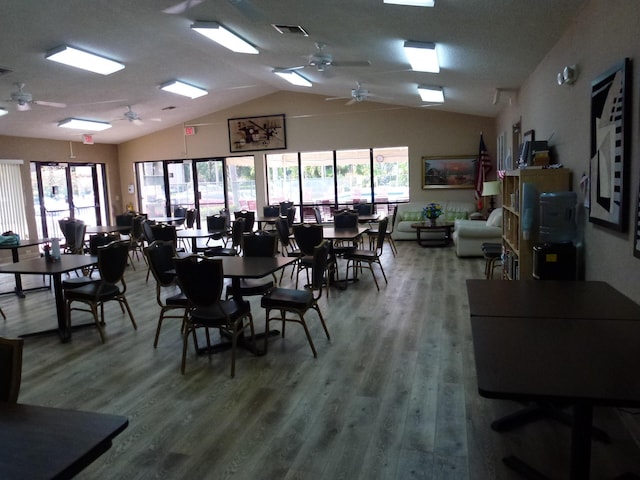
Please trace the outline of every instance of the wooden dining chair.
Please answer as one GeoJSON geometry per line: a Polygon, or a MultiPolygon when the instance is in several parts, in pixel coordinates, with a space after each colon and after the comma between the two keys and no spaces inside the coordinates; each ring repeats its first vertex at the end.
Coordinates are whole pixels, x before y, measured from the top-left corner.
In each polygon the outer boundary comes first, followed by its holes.
{"type": "Polygon", "coordinates": [[[16,339],[12,339],[0,337],[0,402],[16,403],[18,398],[21,383],[22,361],[24,340],[20,338],[16,339]]]}
{"type": "Polygon", "coordinates": [[[357,249],[344,253],[343,258],[347,261],[346,270],[346,274],[345,278],[349,278],[349,269],[352,269],[353,278],[357,278],[358,271],[365,267],[370,270],[378,291],[380,290],[376,276],[373,267],[374,263],[378,265],[386,283],[388,283],[380,258],[383,252],[386,230],[389,221],[388,217],[383,219],[379,223],[379,229],[374,250],[357,249]]]}
{"type": "MultiPolygon", "coordinates": [[[[302,325],[314,356],[318,356],[306,322],[305,316],[309,310],[315,310],[319,318],[328,340],[330,340],[330,335],[327,328],[326,323],[319,306],[318,302],[322,295],[329,251],[329,245],[325,239],[313,249],[311,269],[312,270],[311,281],[303,290],[276,287],[261,298],[261,306],[265,308],[266,318],[266,332],[269,332],[269,321],[278,320],[282,321],[281,336],[285,337],[285,322],[294,322],[302,325]],[[272,316],[272,313],[276,313],[280,315],[272,316]],[[287,312],[295,316],[287,316],[287,312]]],[[[267,352],[269,335],[265,335],[264,352],[267,352]]]]}
{"type": "Polygon", "coordinates": [[[255,351],[254,325],[249,301],[221,300],[221,296],[224,283],[223,263],[221,259],[208,258],[197,255],[190,255],[186,257],[174,258],[174,263],[179,283],[188,300],[183,337],[183,345],[181,371],[184,375],[185,370],[189,336],[193,336],[194,346],[198,349],[196,330],[204,328],[208,351],[211,352],[209,329],[217,329],[231,336],[232,345],[231,377],[235,377],[235,370],[236,350],[238,337],[242,335],[248,326],[250,330],[251,338],[255,351]]]}
{"type": "Polygon", "coordinates": [[[156,300],[161,309],[157,324],[156,332],[154,340],[154,348],[156,348],[158,343],[163,320],[166,318],[176,318],[182,321],[181,331],[184,332],[184,318],[187,305],[187,298],[178,286],[177,277],[173,261],[176,254],[175,247],[171,241],[162,241],[158,240],[153,242],[148,246],[144,248],[144,253],[151,272],[156,282],[156,300]],[[171,289],[173,294],[167,295],[162,293],[171,289]],[[175,312],[179,314],[170,314],[175,312]]]}
{"type": "Polygon", "coordinates": [[[104,323],[104,304],[109,301],[116,301],[120,304],[122,311],[126,308],[134,329],[138,328],[125,295],[127,289],[124,274],[128,259],[129,245],[128,240],[120,240],[98,248],[98,266],[101,280],[73,289],[65,291],[66,316],[67,328],[71,328],[71,313],[74,309],[91,312],[103,343],[106,341],[103,327],[104,323]],[[74,302],[83,303],[90,309],[71,306],[74,302]],[[97,314],[100,307],[100,316],[97,314]]]}

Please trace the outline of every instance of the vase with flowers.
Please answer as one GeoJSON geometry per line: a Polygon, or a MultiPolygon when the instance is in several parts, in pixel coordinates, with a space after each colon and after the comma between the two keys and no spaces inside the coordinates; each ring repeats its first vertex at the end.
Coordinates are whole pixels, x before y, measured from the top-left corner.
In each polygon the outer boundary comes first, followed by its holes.
{"type": "Polygon", "coordinates": [[[442,213],[442,208],[440,204],[432,202],[425,206],[423,210],[423,215],[426,221],[430,221],[431,225],[435,225],[437,219],[442,213]]]}

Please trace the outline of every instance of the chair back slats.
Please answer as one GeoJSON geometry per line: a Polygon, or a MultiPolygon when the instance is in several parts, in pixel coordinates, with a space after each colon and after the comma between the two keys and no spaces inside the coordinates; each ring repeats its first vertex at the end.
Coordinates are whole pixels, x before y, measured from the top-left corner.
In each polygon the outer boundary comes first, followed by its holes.
{"type": "Polygon", "coordinates": [[[208,258],[195,255],[188,255],[190,256],[179,258],[174,258],[174,264],[179,283],[191,307],[207,307],[219,303],[224,283],[223,268],[223,264],[221,259],[208,258]]]}
{"type": "Polygon", "coordinates": [[[24,340],[20,338],[18,339],[0,338],[0,402],[16,403],[18,398],[21,383],[22,361],[23,348],[24,340]]]}
{"type": "Polygon", "coordinates": [[[244,234],[243,239],[243,256],[248,257],[273,257],[276,255],[277,247],[277,239],[276,235],[265,231],[259,231],[251,234],[244,234]]]}
{"type": "Polygon", "coordinates": [[[179,226],[184,224],[185,222],[187,211],[186,207],[179,206],[175,206],[177,207],[174,207],[173,216],[176,217],[182,217],[182,219],[180,220],[176,220],[174,223],[179,226]]]}
{"type": "Polygon", "coordinates": [[[186,212],[185,224],[186,228],[191,229],[193,228],[195,223],[196,223],[197,214],[198,210],[196,209],[188,209],[186,212]]]}
{"type": "Polygon", "coordinates": [[[354,212],[348,211],[338,212],[334,217],[334,228],[357,228],[358,224],[358,214],[354,212]]]}
{"type": "Polygon", "coordinates": [[[378,227],[378,232],[376,240],[376,250],[378,255],[381,255],[383,250],[385,238],[387,234],[387,230],[389,219],[390,218],[386,217],[380,221],[378,227]]]}
{"type": "Polygon", "coordinates": [[[111,284],[115,284],[121,282],[127,264],[129,252],[129,242],[125,240],[120,240],[98,248],[98,267],[102,281],[111,284]]]}
{"type": "Polygon", "coordinates": [[[174,244],[170,241],[162,241],[158,240],[153,242],[145,248],[144,252],[149,264],[152,274],[160,286],[166,287],[174,284],[176,279],[173,258],[176,253],[174,244]]]}
{"type": "Polygon", "coordinates": [[[207,229],[210,232],[225,230],[227,227],[227,219],[224,215],[217,214],[211,215],[206,217],[207,229]]]}
{"type": "Polygon", "coordinates": [[[91,235],[89,239],[89,251],[91,255],[98,256],[98,248],[119,240],[119,236],[116,234],[97,234],[95,235],[91,235]]]}
{"type": "Polygon", "coordinates": [[[320,225],[323,221],[322,217],[322,213],[320,209],[320,207],[313,207],[313,210],[316,222],[320,225]]]}
{"type": "Polygon", "coordinates": [[[283,201],[282,203],[281,201],[279,205],[280,209],[280,215],[285,216],[287,216],[289,209],[293,207],[293,202],[289,201],[283,201]]]}
{"type": "Polygon", "coordinates": [[[358,203],[354,205],[354,210],[360,215],[372,215],[373,213],[373,204],[369,203],[358,203]]]}
{"type": "Polygon", "coordinates": [[[244,210],[234,212],[234,217],[236,220],[240,218],[244,218],[245,222],[244,223],[244,232],[252,232],[255,221],[255,212],[244,210]]]}
{"type": "Polygon", "coordinates": [[[329,246],[328,241],[324,240],[314,248],[312,270],[312,286],[313,290],[318,292],[316,295],[316,299],[321,296],[324,280],[325,273],[327,269],[329,250],[329,246]]]}
{"type": "Polygon", "coordinates": [[[173,225],[160,224],[156,224],[151,226],[152,235],[154,240],[173,241],[175,245],[177,241],[177,236],[176,227],[173,225]]]}
{"type": "Polygon", "coordinates": [[[299,248],[304,255],[312,256],[314,252],[314,248],[323,241],[323,226],[316,224],[296,224],[293,228],[293,234],[299,248]]]}
{"type": "Polygon", "coordinates": [[[263,216],[266,217],[276,217],[280,215],[280,206],[278,205],[270,205],[268,206],[264,206],[263,209],[263,216]]]}

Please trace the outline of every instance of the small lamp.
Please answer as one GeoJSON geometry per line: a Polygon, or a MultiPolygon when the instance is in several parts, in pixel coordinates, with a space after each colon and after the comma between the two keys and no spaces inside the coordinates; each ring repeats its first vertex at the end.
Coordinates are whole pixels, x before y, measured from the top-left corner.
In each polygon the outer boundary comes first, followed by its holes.
{"type": "Polygon", "coordinates": [[[489,197],[490,206],[488,210],[488,213],[492,212],[495,208],[495,201],[494,197],[500,194],[500,181],[491,181],[487,182],[483,182],[482,197],[489,197]]]}

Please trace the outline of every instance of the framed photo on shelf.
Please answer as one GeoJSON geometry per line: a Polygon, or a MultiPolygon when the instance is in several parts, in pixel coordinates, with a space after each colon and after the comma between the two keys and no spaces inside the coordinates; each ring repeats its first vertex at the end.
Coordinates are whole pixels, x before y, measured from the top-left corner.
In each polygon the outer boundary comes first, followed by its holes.
{"type": "Polygon", "coordinates": [[[474,188],[477,174],[477,155],[462,155],[460,156],[426,156],[422,157],[422,189],[469,188],[474,188]]]}
{"type": "Polygon", "coordinates": [[[627,231],[629,200],[629,170],[631,103],[630,99],[631,77],[631,60],[626,58],[591,82],[591,94],[590,159],[589,221],[618,231],[627,231]]]}
{"type": "Polygon", "coordinates": [[[263,150],[286,149],[286,141],[285,118],[284,114],[275,115],[237,118],[228,119],[229,138],[230,152],[242,152],[263,150]]]}

